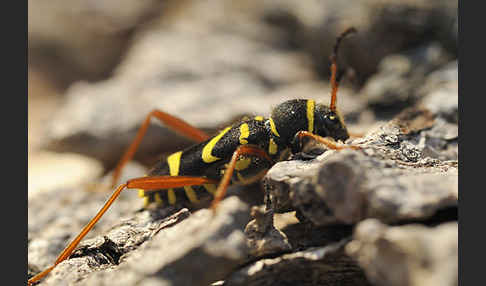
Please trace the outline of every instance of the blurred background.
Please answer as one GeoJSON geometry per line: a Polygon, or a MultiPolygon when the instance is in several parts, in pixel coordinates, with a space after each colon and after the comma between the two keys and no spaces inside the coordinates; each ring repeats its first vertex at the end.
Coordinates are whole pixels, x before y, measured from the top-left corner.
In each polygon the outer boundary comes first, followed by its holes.
{"type": "MultiPolygon", "coordinates": [[[[339,88],[337,105],[351,133],[363,135],[393,118],[407,107],[424,106],[440,119],[428,139],[438,148],[422,148],[423,155],[440,161],[457,160],[458,84],[457,42],[458,38],[458,1],[446,0],[305,0],[226,1],[220,0],[67,0],[34,1],[28,0],[28,245],[29,275],[33,275],[51,264],[67,243],[96,213],[108,195],[85,186],[106,180],[149,112],[154,109],[166,111],[210,133],[214,132],[245,115],[269,115],[273,107],[287,99],[312,98],[325,104],[330,101],[329,60],[337,36],[352,25],[359,32],[346,38],[340,47],[337,65],[344,75],[339,88]]],[[[160,157],[194,144],[153,120],[133,161],[128,164],[120,181],[143,175],[160,157]]],[[[143,204],[135,192],[124,192],[87,237],[93,237],[137,214],[143,204]]],[[[422,275],[424,269],[435,272],[435,266],[421,260],[415,264],[421,285],[451,285],[439,281],[457,281],[457,227],[453,225],[450,236],[431,234],[435,239],[441,236],[452,239],[450,259],[436,258],[456,268],[437,268],[436,283],[427,284],[422,275]]],[[[429,245],[418,242],[419,248],[407,248],[431,256],[433,246],[443,247],[442,240],[427,239],[429,245]]],[[[407,261],[400,256],[394,270],[407,261]]],[[[399,277],[393,271],[388,276],[399,277]]]]}
{"type": "MultiPolygon", "coordinates": [[[[338,106],[352,132],[362,134],[377,124],[390,119],[406,107],[421,104],[433,109],[440,105],[451,111],[446,116],[451,123],[457,123],[457,35],[458,31],[457,0],[408,0],[386,1],[375,0],[345,1],[319,0],[307,1],[281,0],[256,1],[126,0],[53,0],[28,2],[28,115],[29,197],[37,192],[62,185],[75,185],[82,181],[93,180],[111,170],[134,136],[141,122],[152,109],[161,109],[209,132],[213,132],[239,117],[248,114],[268,115],[274,105],[291,98],[311,98],[329,104],[329,59],[336,37],[348,27],[354,26],[359,32],[343,41],[337,63],[344,74],[339,92],[338,106]]],[[[187,146],[192,143],[167,130],[160,124],[153,122],[135,159],[145,167],[154,163],[161,155],[187,146]]]]}

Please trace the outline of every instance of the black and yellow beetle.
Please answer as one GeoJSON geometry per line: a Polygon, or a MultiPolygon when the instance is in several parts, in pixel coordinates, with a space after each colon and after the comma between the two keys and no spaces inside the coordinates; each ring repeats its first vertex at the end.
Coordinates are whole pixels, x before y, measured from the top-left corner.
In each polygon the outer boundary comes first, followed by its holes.
{"type": "Polygon", "coordinates": [[[338,83],[336,58],[339,45],[342,39],[347,35],[356,31],[350,27],[337,38],[331,58],[331,101],[329,106],[318,103],[311,99],[295,99],[284,102],[275,107],[268,118],[259,116],[241,121],[226,128],[214,136],[210,136],[180,119],[159,110],[154,110],[147,116],[134,140],[116,167],[112,182],[114,187],[118,180],[123,166],[132,158],[142,139],[152,118],[156,118],[175,131],[197,142],[198,143],[182,151],[176,152],[156,164],[147,176],[129,180],[118,187],[101,209],[59,256],[53,265],[29,280],[29,285],[41,279],[46,275],[59,263],[68,258],[81,240],[91,229],[116,199],[123,189],[130,188],[139,189],[140,196],[144,198],[146,205],[153,203],[160,205],[167,204],[195,204],[203,197],[213,196],[212,207],[213,211],[224,196],[229,184],[250,184],[262,178],[271,166],[285,158],[289,152],[295,153],[301,149],[304,138],[310,138],[324,144],[330,149],[357,148],[357,146],[341,144],[335,141],[344,141],[349,138],[349,134],[336,106],[338,83]]]}

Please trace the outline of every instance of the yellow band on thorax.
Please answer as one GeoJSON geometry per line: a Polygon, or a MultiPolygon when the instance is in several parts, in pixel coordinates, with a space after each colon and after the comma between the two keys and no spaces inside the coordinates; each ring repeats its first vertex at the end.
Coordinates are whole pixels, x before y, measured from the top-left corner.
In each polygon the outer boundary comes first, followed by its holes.
{"type": "Polygon", "coordinates": [[[315,101],[311,99],[309,100],[307,100],[307,111],[308,127],[308,131],[312,133],[314,129],[314,117],[315,101]]]}
{"type": "Polygon", "coordinates": [[[239,140],[240,144],[245,145],[243,144],[248,144],[248,140],[247,139],[249,136],[249,128],[248,124],[244,123],[240,126],[240,135],[239,140]]]}

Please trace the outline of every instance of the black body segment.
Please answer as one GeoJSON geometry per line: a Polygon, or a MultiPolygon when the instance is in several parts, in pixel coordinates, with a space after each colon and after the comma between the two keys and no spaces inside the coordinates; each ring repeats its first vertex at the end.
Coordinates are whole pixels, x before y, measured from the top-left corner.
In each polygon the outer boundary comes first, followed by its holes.
{"type": "MultiPolygon", "coordinates": [[[[227,164],[233,153],[240,145],[249,144],[255,145],[265,150],[270,150],[271,157],[277,157],[282,149],[277,146],[271,138],[271,131],[267,127],[268,119],[258,116],[252,119],[242,121],[222,130],[212,138],[181,151],[171,154],[165,159],[160,160],[149,173],[148,176],[170,175],[175,176],[199,176],[217,180],[221,179],[227,164]]],[[[217,187],[216,185],[204,185],[164,190],[148,191],[140,190],[140,196],[144,198],[146,204],[154,202],[160,205],[167,204],[194,204],[212,198],[217,187]]],[[[232,184],[250,184],[260,179],[272,164],[266,160],[256,156],[245,155],[239,158],[232,179],[232,184]]]]}
{"type": "Polygon", "coordinates": [[[272,134],[274,135],[278,145],[288,145],[291,141],[297,132],[303,130],[312,132],[314,128],[314,118],[315,102],[314,100],[294,99],[285,102],[277,106],[272,112],[271,119],[274,123],[274,129],[272,125],[272,134]]]}

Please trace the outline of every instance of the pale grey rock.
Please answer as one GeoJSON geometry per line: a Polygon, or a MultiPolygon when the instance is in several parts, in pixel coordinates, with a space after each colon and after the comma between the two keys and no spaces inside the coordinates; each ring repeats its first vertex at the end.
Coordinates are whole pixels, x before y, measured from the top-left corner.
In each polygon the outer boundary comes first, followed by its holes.
{"type": "Polygon", "coordinates": [[[69,259],[59,264],[39,285],[107,285],[116,281],[120,285],[152,285],[156,282],[160,285],[205,285],[223,278],[239,264],[245,260],[248,254],[245,238],[242,230],[249,219],[249,211],[247,206],[234,196],[223,201],[214,215],[211,210],[203,209],[191,214],[187,209],[183,209],[167,217],[151,217],[149,212],[145,211],[113,227],[109,232],[83,242],[69,259]]]}
{"type": "Polygon", "coordinates": [[[262,259],[243,267],[229,276],[223,285],[250,285],[254,286],[273,285],[370,285],[364,276],[361,270],[350,257],[344,253],[345,240],[321,247],[313,247],[272,258],[262,259]]]}
{"type": "Polygon", "coordinates": [[[422,225],[414,224],[399,226],[387,226],[374,219],[367,219],[357,225],[353,239],[346,247],[346,253],[355,258],[364,270],[368,279],[375,285],[413,286],[426,285],[458,285],[458,226],[457,222],[444,223],[434,227],[427,227],[422,225]]]}
{"type": "Polygon", "coordinates": [[[269,254],[279,253],[289,251],[292,249],[285,234],[274,226],[274,215],[272,210],[265,211],[264,207],[252,207],[251,214],[254,219],[247,224],[245,228],[245,234],[247,238],[247,244],[250,250],[250,254],[257,257],[269,254]]]}

